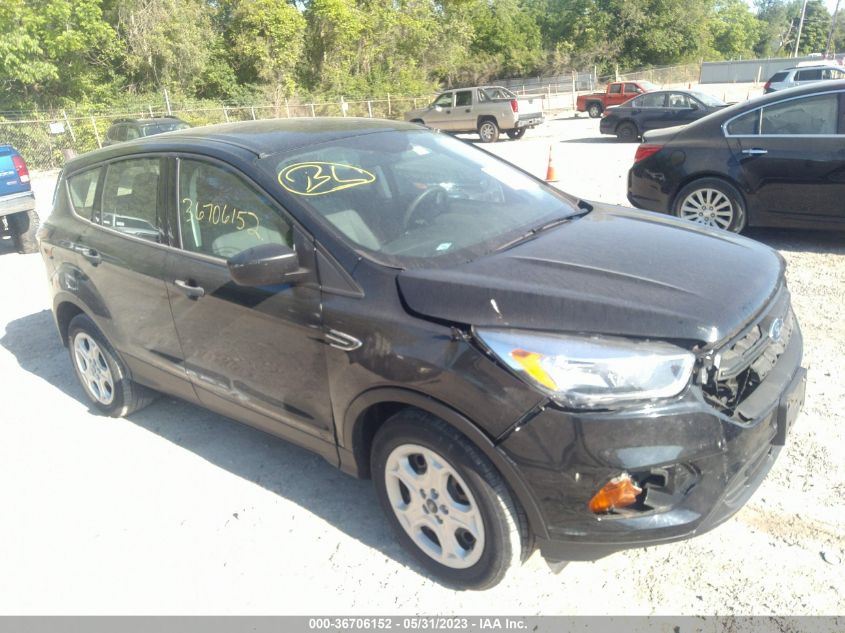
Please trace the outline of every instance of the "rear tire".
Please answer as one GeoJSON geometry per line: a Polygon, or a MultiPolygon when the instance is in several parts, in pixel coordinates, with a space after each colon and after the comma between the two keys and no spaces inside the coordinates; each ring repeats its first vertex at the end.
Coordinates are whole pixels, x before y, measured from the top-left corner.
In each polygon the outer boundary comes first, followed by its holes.
{"type": "Polygon", "coordinates": [[[629,122],[623,122],[617,127],[616,132],[617,139],[621,142],[635,142],[638,140],[639,136],[638,130],[634,124],[629,122]]]}
{"type": "Polygon", "coordinates": [[[518,140],[522,138],[525,134],[528,129],[524,127],[520,128],[509,130],[508,129],[506,133],[509,138],[513,140],[518,140]]]}
{"type": "Polygon", "coordinates": [[[495,143],[499,137],[500,131],[496,122],[491,119],[485,119],[479,122],[477,131],[482,142],[487,143],[495,143]]]}
{"type": "Polygon", "coordinates": [[[599,118],[603,112],[603,108],[601,104],[596,102],[592,102],[587,107],[587,112],[591,118],[599,118]]]}
{"type": "Polygon", "coordinates": [[[68,348],[72,364],[88,401],[98,410],[104,414],[113,417],[122,417],[139,410],[151,403],[157,397],[154,392],[130,380],[126,367],[100,330],[87,315],[79,314],[72,319],[68,326],[68,348]]]}
{"type": "Polygon", "coordinates": [[[496,469],[483,453],[462,434],[438,418],[419,410],[405,409],[388,420],[375,435],[371,459],[371,470],[380,503],[402,546],[442,583],[458,588],[485,589],[498,584],[512,566],[516,566],[530,554],[532,547],[525,515],[496,469]],[[440,545],[442,538],[447,547],[440,545]]]}
{"type": "Polygon", "coordinates": [[[673,207],[673,212],[676,217],[703,225],[739,233],[744,229],[747,220],[744,201],[740,192],[729,182],[716,178],[701,178],[686,185],[676,196],[673,207]]]}
{"type": "Polygon", "coordinates": [[[7,223],[16,248],[19,253],[26,254],[38,252],[39,249],[36,235],[39,225],[39,218],[35,210],[28,210],[30,211],[15,213],[7,217],[7,223]]]}

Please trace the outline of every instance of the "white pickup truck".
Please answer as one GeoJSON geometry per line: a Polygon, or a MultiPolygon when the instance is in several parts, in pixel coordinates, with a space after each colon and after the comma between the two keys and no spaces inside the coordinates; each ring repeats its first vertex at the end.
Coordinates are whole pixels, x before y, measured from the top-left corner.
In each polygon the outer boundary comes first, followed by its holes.
{"type": "Polygon", "coordinates": [[[484,86],[450,90],[440,93],[428,107],[410,111],[405,114],[405,120],[448,132],[477,132],[484,143],[491,143],[497,141],[501,132],[505,132],[512,140],[520,139],[528,129],[543,123],[543,119],[541,97],[531,98],[520,98],[505,88],[498,86],[484,86]]]}

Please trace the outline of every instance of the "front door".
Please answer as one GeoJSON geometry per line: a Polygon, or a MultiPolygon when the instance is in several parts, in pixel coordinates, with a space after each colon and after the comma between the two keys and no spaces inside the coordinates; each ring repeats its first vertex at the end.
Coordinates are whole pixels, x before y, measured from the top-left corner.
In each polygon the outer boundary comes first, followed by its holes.
{"type": "Polygon", "coordinates": [[[845,138],[841,124],[842,98],[841,93],[829,93],[778,102],[748,113],[730,124],[727,131],[754,132],[728,137],[744,178],[753,192],[751,214],[776,224],[787,214],[800,216],[798,220],[811,222],[817,220],[845,222],[845,138]]]}
{"type": "Polygon", "coordinates": [[[323,340],[320,293],[314,265],[307,260],[314,251],[309,239],[266,194],[229,166],[198,159],[181,158],[178,171],[178,223],[181,249],[171,253],[165,277],[175,323],[187,367],[201,401],[210,407],[313,448],[304,436],[333,443],[334,437],[323,340]],[[274,242],[294,247],[307,271],[294,282],[258,287],[241,287],[231,279],[225,260],[248,248],[274,242]]]}
{"type": "Polygon", "coordinates": [[[442,94],[435,99],[430,110],[425,115],[424,122],[427,126],[436,129],[445,130],[449,130],[453,129],[453,116],[454,92],[450,91],[442,94]]]}

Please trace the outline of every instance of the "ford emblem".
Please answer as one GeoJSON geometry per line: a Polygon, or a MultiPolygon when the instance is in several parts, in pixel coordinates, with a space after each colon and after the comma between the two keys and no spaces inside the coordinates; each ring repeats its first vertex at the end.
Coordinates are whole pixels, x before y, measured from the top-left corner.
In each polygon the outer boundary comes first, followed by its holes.
{"type": "Polygon", "coordinates": [[[783,318],[776,318],[771,324],[768,333],[769,338],[773,341],[777,342],[781,340],[784,322],[783,318]]]}

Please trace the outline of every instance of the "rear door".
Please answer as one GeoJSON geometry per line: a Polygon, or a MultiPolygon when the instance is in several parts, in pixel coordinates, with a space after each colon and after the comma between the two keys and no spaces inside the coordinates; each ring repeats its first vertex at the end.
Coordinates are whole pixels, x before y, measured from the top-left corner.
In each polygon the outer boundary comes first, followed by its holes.
{"type": "Polygon", "coordinates": [[[174,319],[189,373],[201,401],[208,406],[308,446],[334,440],[322,325],[320,293],[313,261],[313,242],[270,197],[232,166],[198,157],[180,157],[178,168],[178,231],[180,248],[171,252],[165,277],[174,319]],[[307,272],[295,282],[258,287],[241,287],[232,280],[225,261],[247,248],[274,242],[295,248],[307,272]]]}
{"type": "Polygon", "coordinates": [[[631,109],[631,114],[637,123],[640,131],[643,132],[662,127],[666,127],[663,122],[666,112],[665,104],[667,94],[662,92],[656,93],[648,93],[641,96],[632,101],[630,105],[631,109]]]}
{"type": "Polygon", "coordinates": [[[786,99],[749,112],[728,122],[726,128],[728,141],[739,164],[743,176],[753,193],[749,198],[751,215],[773,224],[790,221],[789,215],[803,222],[824,221],[845,222],[845,139],[843,123],[845,99],[842,92],[827,92],[786,99]]]}
{"type": "Polygon", "coordinates": [[[173,324],[167,292],[163,279],[164,267],[168,252],[168,230],[162,204],[168,185],[164,176],[167,157],[144,155],[113,161],[100,168],[70,177],[69,187],[75,210],[90,222],[75,246],[81,273],[77,295],[86,302],[109,340],[119,351],[133,373],[152,386],[161,386],[185,398],[193,399],[193,393],[181,362],[181,351],[173,324]],[[98,196],[92,197],[94,182],[99,182],[98,196]]]}
{"type": "Polygon", "coordinates": [[[475,90],[468,89],[455,91],[455,103],[453,111],[452,130],[465,131],[476,129],[476,117],[474,105],[474,94],[475,90]]]}

